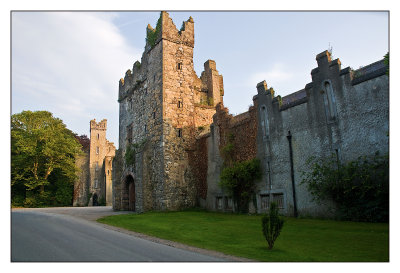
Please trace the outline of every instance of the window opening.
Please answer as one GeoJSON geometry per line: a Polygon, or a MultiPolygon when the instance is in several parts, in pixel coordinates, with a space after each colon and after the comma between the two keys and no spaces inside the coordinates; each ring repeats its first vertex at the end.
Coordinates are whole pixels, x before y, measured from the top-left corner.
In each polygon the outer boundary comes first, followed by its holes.
{"type": "Polygon", "coordinates": [[[216,200],[216,207],[218,210],[222,210],[223,208],[223,198],[221,197],[217,197],[216,200]]]}
{"type": "Polygon", "coordinates": [[[325,82],[324,86],[325,92],[325,105],[327,114],[330,119],[335,119],[336,115],[336,112],[335,99],[333,91],[332,86],[329,82],[325,82]]]}
{"type": "Polygon", "coordinates": [[[233,205],[233,201],[231,197],[226,197],[224,198],[225,204],[225,209],[230,210],[232,209],[233,205]]]}
{"type": "Polygon", "coordinates": [[[264,138],[268,138],[269,136],[269,132],[268,115],[267,110],[265,106],[264,105],[261,109],[261,124],[263,132],[263,136],[264,138]]]}
{"type": "Polygon", "coordinates": [[[133,128],[132,130],[133,125],[131,123],[127,128],[127,140],[130,145],[132,142],[132,132],[133,128]]]}
{"type": "Polygon", "coordinates": [[[268,209],[269,209],[270,199],[270,198],[269,194],[262,194],[264,195],[260,195],[261,203],[261,209],[265,210],[268,209]]]}
{"type": "Polygon", "coordinates": [[[281,209],[285,208],[284,207],[284,203],[283,194],[281,193],[276,193],[278,194],[273,194],[273,202],[275,202],[276,203],[278,208],[281,209]]]}

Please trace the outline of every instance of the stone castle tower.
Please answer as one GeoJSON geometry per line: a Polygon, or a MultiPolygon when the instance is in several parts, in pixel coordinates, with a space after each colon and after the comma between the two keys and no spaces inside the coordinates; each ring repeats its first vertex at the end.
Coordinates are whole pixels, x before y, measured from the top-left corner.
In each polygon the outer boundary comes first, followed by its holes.
{"type": "Polygon", "coordinates": [[[115,178],[113,187],[114,197],[114,209],[143,211],[152,210],[172,210],[194,206],[196,202],[196,181],[193,176],[193,169],[190,165],[190,156],[196,142],[196,136],[203,131],[208,129],[215,111],[215,104],[223,102],[223,79],[216,69],[216,61],[208,60],[204,65],[204,71],[199,79],[194,70],[193,61],[194,35],[194,22],[191,17],[183,23],[179,31],[166,11],[161,13],[155,29],[148,25],[147,30],[146,46],[140,62],[135,62],[132,70],[127,71],[124,78],[120,80],[118,100],[120,104],[119,117],[119,148],[115,163],[115,178]]]}
{"type": "Polygon", "coordinates": [[[97,123],[95,119],[90,121],[90,146],[89,163],[90,175],[89,190],[92,195],[89,205],[97,205],[102,198],[106,200],[106,205],[112,205],[112,161],[115,155],[115,147],[112,142],[109,142],[106,138],[107,122],[106,118],[97,123]]]}

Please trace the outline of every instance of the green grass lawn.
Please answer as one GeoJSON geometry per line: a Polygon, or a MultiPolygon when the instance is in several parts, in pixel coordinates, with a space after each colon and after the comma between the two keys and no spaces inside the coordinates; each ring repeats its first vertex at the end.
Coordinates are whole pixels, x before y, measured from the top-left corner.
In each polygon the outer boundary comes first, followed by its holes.
{"type": "Polygon", "coordinates": [[[181,212],[152,212],[141,214],[131,214],[110,216],[99,219],[98,222],[120,227],[137,232],[202,248],[214,250],[235,256],[239,256],[261,261],[342,261],[376,261],[387,262],[389,258],[389,225],[384,223],[366,223],[331,221],[327,220],[284,218],[285,222],[281,233],[272,250],[268,250],[268,245],[262,233],[260,215],[243,215],[198,211],[183,211],[181,212]]]}

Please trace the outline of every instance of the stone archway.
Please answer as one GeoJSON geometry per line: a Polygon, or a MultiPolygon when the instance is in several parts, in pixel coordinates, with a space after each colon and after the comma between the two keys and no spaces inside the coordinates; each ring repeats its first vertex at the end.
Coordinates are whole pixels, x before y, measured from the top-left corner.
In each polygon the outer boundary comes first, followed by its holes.
{"type": "Polygon", "coordinates": [[[125,186],[126,188],[128,200],[127,209],[130,211],[135,211],[136,209],[136,202],[135,185],[134,180],[132,176],[130,175],[129,174],[126,178],[125,186]]]}
{"type": "Polygon", "coordinates": [[[94,193],[92,201],[93,201],[92,204],[93,202],[93,206],[98,206],[98,197],[97,193],[94,193]]]}

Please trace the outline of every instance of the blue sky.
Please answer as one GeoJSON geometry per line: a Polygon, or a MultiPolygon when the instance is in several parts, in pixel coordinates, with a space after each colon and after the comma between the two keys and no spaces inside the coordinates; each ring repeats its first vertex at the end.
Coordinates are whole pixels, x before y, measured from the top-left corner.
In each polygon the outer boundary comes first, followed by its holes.
{"type": "MultiPolygon", "coordinates": [[[[118,146],[118,81],[136,60],[140,60],[145,44],[146,25],[150,23],[154,28],[160,12],[13,12],[12,20],[12,114],[27,110],[47,110],[63,120],[69,129],[79,134],[89,134],[89,121],[94,118],[98,120],[108,118],[107,138],[118,146]]],[[[179,29],[182,22],[192,16],[195,23],[195,38],[194,61],[195,69],[199,77],[206,59],[216,60],[218,72],[223,75],[225,92],[224,102],[232,114],[238,114],[247,110],[256,92],[256,84],[263,80],[275,89],[277,95],[285,96],[301,89],[311,80],[310,72],[316,65],[315,56],[331,46],[333,50],[333,56],[341,60],[343,68],[347,67],[358,68],[381,59],[388,50],[388,12],[168,12],[179,29]]]]}

